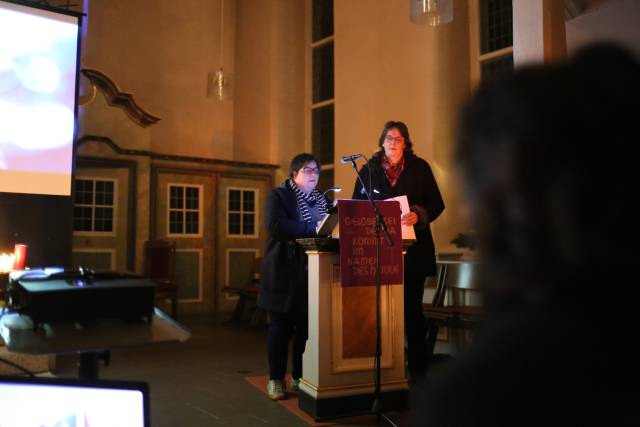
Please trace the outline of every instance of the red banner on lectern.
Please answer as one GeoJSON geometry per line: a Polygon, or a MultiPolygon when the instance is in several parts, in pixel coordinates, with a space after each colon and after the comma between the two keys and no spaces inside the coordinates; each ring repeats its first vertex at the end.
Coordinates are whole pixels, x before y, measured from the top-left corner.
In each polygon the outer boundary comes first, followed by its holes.
{"type": "MultiPolygon", "coordinates": [[[[375,285],[376,263],[376,236],[375,227],[376,219],[370,201],[354,200],[338,200],[341,283],[343,287],[375,285]]],[[[400,218],[400,204],[396,201],[376,201],[377,206],[386,224],[393,241],[394,245],[390,247],[383,233],[380,233],[381,255],[381,284],[386,285],[403,283],[402,240],[400,218]]]]}

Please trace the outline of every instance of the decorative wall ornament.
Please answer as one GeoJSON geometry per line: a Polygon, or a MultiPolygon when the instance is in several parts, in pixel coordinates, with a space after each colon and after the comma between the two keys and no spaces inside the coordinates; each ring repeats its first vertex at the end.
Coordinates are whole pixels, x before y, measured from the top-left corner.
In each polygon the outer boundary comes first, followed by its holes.
{"type": "Polygon", "coordinates": [[[154,152],[149,150],[129,149],[121,147],[110,138],[106,136],[92,135],[84,135],[76,140],[77,147],[93,142],[106,145],[115,153],[119,155],[148,157],[153,160],[171,161],[178,162],[188,162],[212,165],[226,171],[231,170],[228,168],[242,168],[263,169],[273,171],[280,167],[274,164],[261,163],[238,161],[189,156],[175,155],[154,152]]]}
{"type": "Polygon", "coordinates": [[[139,125],[145,127],[157,123],[161,118],[151,114],[138,105],[134,99],[131,93],[122,92],[114,80],[104,73],[95,69],[83,68],[80,72],[89,79],[89,81],[104,93],[109,105],[121,107],[131,119],[139,125]]]}

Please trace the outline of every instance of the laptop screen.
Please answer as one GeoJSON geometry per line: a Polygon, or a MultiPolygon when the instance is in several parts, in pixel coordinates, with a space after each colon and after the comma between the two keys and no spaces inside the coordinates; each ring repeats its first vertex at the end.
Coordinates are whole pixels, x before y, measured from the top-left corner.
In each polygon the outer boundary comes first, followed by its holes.
{"type": "Polygon", "coordinates": [[[96,380],[92,381],[52,378],[0,377],[0,427],[19,427],[104,427],[108,426],[131,427],[150,427],[148,384],[140,382],[96,380]]]}

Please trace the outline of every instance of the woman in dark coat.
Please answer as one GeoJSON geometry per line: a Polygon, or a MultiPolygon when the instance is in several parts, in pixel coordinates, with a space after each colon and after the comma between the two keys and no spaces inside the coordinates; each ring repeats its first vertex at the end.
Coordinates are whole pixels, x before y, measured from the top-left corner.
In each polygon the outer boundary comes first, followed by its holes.
{"type": "Polygon", "coordinates": [[[273,400],[285,398],[285,387],[284,380],[286,371],[289,341],[293,338],[291,384],[292,389],[297,390],[299,379],[302,374],[302,358],[308,334],[308,297],[307,257],[303,248],[296,243],[294,239],[316,236],[315,227],[327,211],[328,201],[316,188],[319,178],[320,169],[318,160],[312,155],[304,153],[296,156],[292,159],[289,169],[290,178],[271,191],[267,200],[265,214],[265,222],[268,233],[263,257],[258,305],[268,311],[270,320],[268,332],[268,355],[270,378],[267,387],[269,397],[273,400]]]}
{"type": "MultiPolygon", "coordinates": [[[[403,195],[407,196],[411,212],[402,216],[402,224],[414,226],[417,241],[408,250],[404,260],[404,278],[405,324],[409,373],[413,378],[422,376],[426,367],[427,357],[425,343],[425,321],[422,309],[422,302],[426,277],[435,275],[436,269],[434,244],[429,224],[435,220],[444,210],[444,203],[430,167],[427,162],[413,153],[408,128],[402,121],[389,121],[384,125],[379,141],[380,149],[362,169],[359,173],[373,199],[385,199],[403,195]]],[[[367,199],[359,180],[356,180],[353,199],[367,199]]]]}

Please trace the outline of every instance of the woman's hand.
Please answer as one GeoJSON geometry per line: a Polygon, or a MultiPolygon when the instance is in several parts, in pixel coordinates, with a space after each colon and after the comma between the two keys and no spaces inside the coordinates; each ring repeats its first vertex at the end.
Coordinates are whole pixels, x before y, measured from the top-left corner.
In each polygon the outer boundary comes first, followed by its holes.
{"type": "Polygon", "coordinates": [[[402,225],[411,226],[415,225],[418,221],[419,219],[418,215],[414,212],[410,212],[401,216],[401,221],[402,225]]]}

